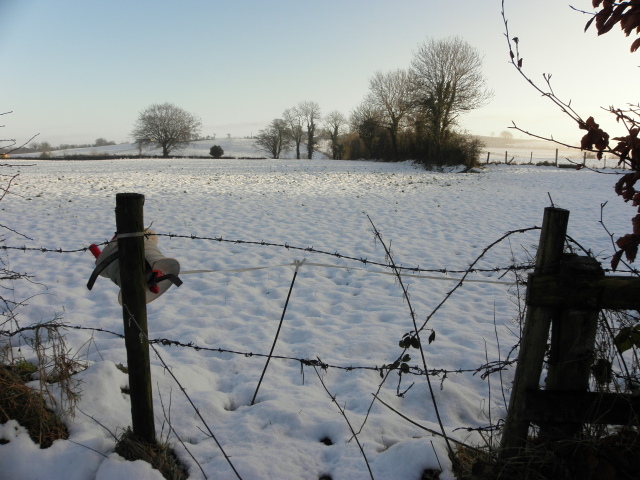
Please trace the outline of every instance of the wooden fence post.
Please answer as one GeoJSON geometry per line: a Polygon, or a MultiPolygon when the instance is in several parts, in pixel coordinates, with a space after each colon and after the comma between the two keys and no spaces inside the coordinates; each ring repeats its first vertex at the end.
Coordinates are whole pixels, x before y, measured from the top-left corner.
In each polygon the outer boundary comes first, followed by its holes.
{"type": "MultiPolygon", "coordinates": [[[[553,309],[548,307],[538,306],[527,308],[516,370],[509,403],[508,414],[502,432],[500,457],[504,459],[514,456],[526,443],[529,426],[529,421],[524,412],[524,399],[526,391],[530,389],[538,389],[553,309]]],[[[557,272],[562,256],[570,211],[553,207],[547,207],[544,212],[544,216],[536,258],[534,274],[550,274],[557,272]]]]}
{"type": "Polygon", "coordinates": [[[558,149],[556,149],[555,156],[555,165],[557,169],[558,166],[558,149]]]}
{"type": "Polygon", "coordinates": [[[141,234],[144,230],[143,214],[144,196],[136,193],[118,193],[116,197],[116,221],[119,265],[125,339],[129,379],[133,434],[149,444],[156,444],[152,395],[146,309],[146,263],[144,249],[144,238],[141,234]]]}
{"type": "MultiPolygon", "coordinates": [[[[552,320],[551,337],[548,371],[545,383],[545,390],[557,392],[588,392],[589,378],[593,362],[599,312],[598,301],[585,302],[580,305],[560,309],[552,320]]],[[[597,280],[604,277],[604,272],[599,262],[591,257],[572,255],[565,255],[561,268],[561,276],[564,281],[575,284],[583,280],[597,280]]],[[[564,422],[557,424],[540,424],[540,435],[550,439],[571,437],[583,427],[581,423],[564,422]]]]}

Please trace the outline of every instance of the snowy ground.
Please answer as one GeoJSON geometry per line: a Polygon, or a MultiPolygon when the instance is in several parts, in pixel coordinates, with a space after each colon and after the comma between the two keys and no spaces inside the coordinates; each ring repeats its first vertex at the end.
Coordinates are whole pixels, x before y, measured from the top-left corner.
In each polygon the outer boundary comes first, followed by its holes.
{"type": "MultiPolygon", "coordinates": [[[[529,145],[522,146],[488,147],[483,148],[478,160],[482,163],[486,163],[488,158],[491,163],[505,163],[505,156],[507,162],[515,164],[535,164],[539,162],[556,162],[556,152],[552,143],[535,142],[529,145]],[[541,144],[548,148],[540,148],[541,144]]],[[[223,147],[225,157],[238,158],[246,158],[269,157],[267,153],[256,148],[254,138],[221,138],[212,140],[202,140],[191,143],[185,148],[171,153],[179,156],[208,157],[210,149],[214,144],[223,147]]],[[[135,144],[122,144],[98,147],[90,147],[62,150],[55,150],[49,153],[53,158],[74,155],[98,155],[137,156],[140,152],[135,144]]],[[[583,162],[583,152],[575,149],[560,148],[558,152],[558,163],[567,165],[583,162]]],[[[587,159],[587,165],[596,168],[617,166],[613,159],[608,159],[599,161],[594,158],[587,159]]],[[[144,148],[142,154],[148,156],[161,156],[161,148],[144,148]]],[[[295,150],[282,153],[281,158],[286,159],[295,159],[295,150]]],[[[314,160],[329,158],[324,154],[317,150],[314,154],[314,160]]],[[[41,153],[22,154],[21,157],[39,158],[41,153]]],[[[330,147],[324,142],[319,150],[330,152],[330,147]]],[[[301,149],[301,156],[306,157],[306,145],[302,144],[301,149]]]]}
{"type": "MultiPolygon", "coordinates": [[[[69,250],[109,240],[115,231],[115,193],[134,192],[145,194],[145,222],[159,233],[283,244],[385,262],[384,248],[372,232],[369,215],[399,264],[430,269],[463,270],[505,232],[540,225],[544,208],[552,203],[570,211],[569,235],[604,258],[612,253],[611,241],[599,222],[604,201],[607,227],[616,234],[628,233],[633,209],[616,198],[612,188],[616,178],[592,172],[529,166],[493,166],[481,173],[433,173],[406,163],[273,160],[151,160],[83,161],[17,161],[3,173],[21,173],[2,202],[2,222],[30,239],[3,230],[6,245],[69,250]]],[[[162,252],[181,261],[184,284],[148,305],[149,335],[210,348],[267,354],[271,348],[295,270],[292,262],[307,259],[298,272],[274,355],[320,360],[335,366],[379,366],[393,362],[401,352],[397,342],[413,327],[399,284],[387,269],[329,255],[281,247],[195,239],[159,237],[162,252]]],[[[159,355],[181,382],[243,479],[363,479],[370,478],[366,463],[343,417],[311,367],[294,360],[272,359],[254,405],[250,407],[266,358],[172,346],[157,346],[159,355]]],[[[141,462],[126,462],[113,452],[115,435],[130,424],[129,398],[121,390],[129,380],[115,365],[127,362],[123,340],[112,335],[88,330],[68,330],[67,343],[89,368],[77,375],[82,393],[77,416],[65,420],[72,436],[41,451],[14,421],[0,426],[2,474],[6,480],[58,479],[81,480],[160,479],[159,474],[141,462]]],[[[378,371],[329,368],[318,372],[356,430],[375,479],[418,479],[425,468],[445,469],[442,479],[453,479],[444,441],[400,418],[372,397],[382,382],[378,371]]],[[[424,348],[429,369],[472,369],[506,356],[515,339],[517,308],[512,275],[473,273],[427,324],[436,332],[435,341],[424,348]]],[[[2,257],[12,270],[33,274],[35,283],[15,282],[13,300],[30,299],[17,311],[19,327],[50,320],[58,314],[66,324],[123,333],[122,310],[117,301],[118,287],[101,277],[91,292],[85,286],[94,265],[92,254],[7,250],[2,257]]],[[[497,373],[488,381],[469,373],[432,377],[435,399],[447,434],[460,441],[481,445],[481,437],[458,428],[486,426],[502,417],[513,370],[503,372],[504,398],[497,373]]],[[[165,416],[210,479],[238,478],[155,353],[151,355],[157,435],[168,435],[165,416]]],[[[440,431],[425,377],[392,373],[379,391],[381,399],[426,428],[440,431]]],[[[420,324],[455,286],[458,275],[426,274],[403,277],[420,324]]],[[[515,235],[489,251],[476,268],[505,267],[534,255],[539,231],[515,235]]],[[[194,480],[205,477],[173,433],[169,439],[194,480]]],[[[14,354],[25,342],[13,337],[14,354]]],[[[409,364],[421,366],[416,349],[409,364]]],[[[33,360],[27,348],[20,353],[33,360]]]]}
{"type": "MultiPolygon", "coordinates": [[[[218,145],[224,150],[223,157],[240,158],[251,158],[268,157],[269,155],[255,146],[256,138],[220,138],[218,139],[194,141],[182,149],[173,150],[172,155],[181,156],[206,157],[210,158],[210,150],[213,145],[218,145]]],[[[89,147],[50,151],[50,156],[54,158],[75,155],[99,155],[136,156],[141,153],[136,144],[121,144],[97,147],[89,147]]],[[[152,146],[142,149],[142,156],[162,156],[162,148],[156,148],[152,146]]],[[[282,153],[281,158],[295,158],[295,150],[282,153]]],[[[327,158],[323,153],[315,151],[313,157],[315,159],[327,158]]],[[[40,157],[40,153],[21,154],[20,157],[40,157]]],[[[301,145],[301,155],[306,157],[306,145],[301,145]]]]}

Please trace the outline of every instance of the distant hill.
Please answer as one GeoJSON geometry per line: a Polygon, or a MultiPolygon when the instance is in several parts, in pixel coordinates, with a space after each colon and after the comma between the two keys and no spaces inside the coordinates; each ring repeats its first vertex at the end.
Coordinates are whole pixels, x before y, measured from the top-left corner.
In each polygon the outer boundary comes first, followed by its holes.
{"type": "MultiPolygon", "coordinates": [[[[219,145],[224,151],[224,157],[241,158],[264,158],[268,156],[263,152],[258,150],[254,147],[255,139],[251,138],[222,138],[213,140],[203,140],[192,142],[186,149],[175,151],[172,156],[193,157],[203,157],[212,158],[208,152],[213,145],[219,145]]],[[[133,144],[121,144],[115,145],[59,150],[54,150],[49,153],[52,158],[74,156],[101,156],[110,155],[122,157],[130,156],[134,157],[139,155],[139,149],[133,144]]],[[[162,156],[162,151],[158,148],[149,148],[142,151],[142,156],[162,156]]],[[[39,158],[40,153],[19,154],[14,157],[39,158]]],[[[319,152],[314,152],[314,159],[323,159],[328,157],[319,152]]],[[[293,151],[281,156],[281,158],[295,158],[295,152],[293,151]]]]}
{"type": "Polygon", "coordinates": [[[481,136],[477,136],[485,145],[487,149],[511,149],[509,148],[540,150],[549,149],[554,150],[559,147],[554,143],[532,138],[518,139],[514,138],[508,139],[501,137],[481,136]]]}

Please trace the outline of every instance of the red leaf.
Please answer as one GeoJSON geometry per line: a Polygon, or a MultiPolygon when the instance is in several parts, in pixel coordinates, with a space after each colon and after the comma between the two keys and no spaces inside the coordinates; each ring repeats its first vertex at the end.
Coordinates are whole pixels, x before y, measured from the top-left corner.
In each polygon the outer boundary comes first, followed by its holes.
{"type": "Polygon", "coordinates": [[[612,270],[615,271],[617,268],[621,259],[623,252],[623,250],[619,250],[621,251],[616,252],[612,258],[611,265],[612,270]]]}
{"type": "Polygon", "coordinates": [[[632,239],[632,235],[628,234],[622,237],[621,237],[617,240],[616,241],[616,245],[623,250],[627,248],[630,243],[632,239]]]}
{"type": "Polygon", "coordinates": [[[586,24],[584,30],[585,33],[589,27],[590,27],[592,23],[595,19],[595,14],[586,24]]]}
{"type": "Polygon", "coordinates": [[[635,243],[630,244],[626,250],[625,251],[625,255],[628,261],[632,263],[633,261],[634,263],[638,250],[638,246],[637,242],[633,242],[635,243]]]}

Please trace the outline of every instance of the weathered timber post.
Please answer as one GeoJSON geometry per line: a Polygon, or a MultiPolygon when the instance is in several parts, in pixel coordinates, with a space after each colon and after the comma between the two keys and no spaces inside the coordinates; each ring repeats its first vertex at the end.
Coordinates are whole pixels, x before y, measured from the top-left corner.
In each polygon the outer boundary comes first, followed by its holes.
{"type": "Polygon", "coordinates": [[[136,193],[118,193],[116,197],[116,222],[120,272],[124,328],[129,380],[133,434],[151,445],[156,443],[152,395],[147,324],[146,299],[146,271],[143,233],[144,229],[143,214],[144,196],[136,193]]]}
{"type": "Polygon", "coordinates": [[[640,306],[640,278],[632,276],[605,276],[599,263],[593,258],[564,254],[559,273],[535,275],[529,277],[527,288],[527,304],[529,308],[542,307],[554,309],[555,315],[552,321],[551,348],[545,390],[530,389],[524,393],[524,417],[540,426],[542,436],[550,440],[573,436],[584,423],[616,425],[637,425],[640,418],[640,398],[633,395],[596,392],[588,392],[590,367],[593,356],[599,309],[620,310],[638,310],[640,306]]]}
{"type": "Polygon", "coordinates": [[[557,169],[558,166],[558,149],[556,149],[555,156],[555,165],[557,169]]]}
{"type": "MultiPolygon", "coordinates": [[[[593,362],[599,312],[599,295],[593,295],[589,300],[578,305],[572,305],[571,299],[564,297],[568,308],[561,308],[552,320],[551,341],[548,370],[545,386],[545,391],[588,392],[589,378],[593,362]]],[[[565,255],[560,269],[558,281],[572,286],[583,281],[597,281],[604,277],[604,272],[599,262],[591,257],[572,255],[565,255]]],[[[541,435],[550,438],[559,437],[564,438],[572,436],[580,430],[581,423],[567,423],[541,425],[541,435]]]]}
{"type": "MultiPolygon", "coordinates": [[[[527,308],[516,370],[509,403],[508,414],[502,432],[500,457],[504,459],[514,456],[526,443],[529,426],[529,421],[524,412],[524,401],[526,390],[538,389],[551,320],[554,309],[549,307],[538,306],[527,308]]],[[[569,211],[553,207],[545,208],[536,261],[534,274],[555,274],[559,268],[563,252],[569,216],[569,211]]]]}

